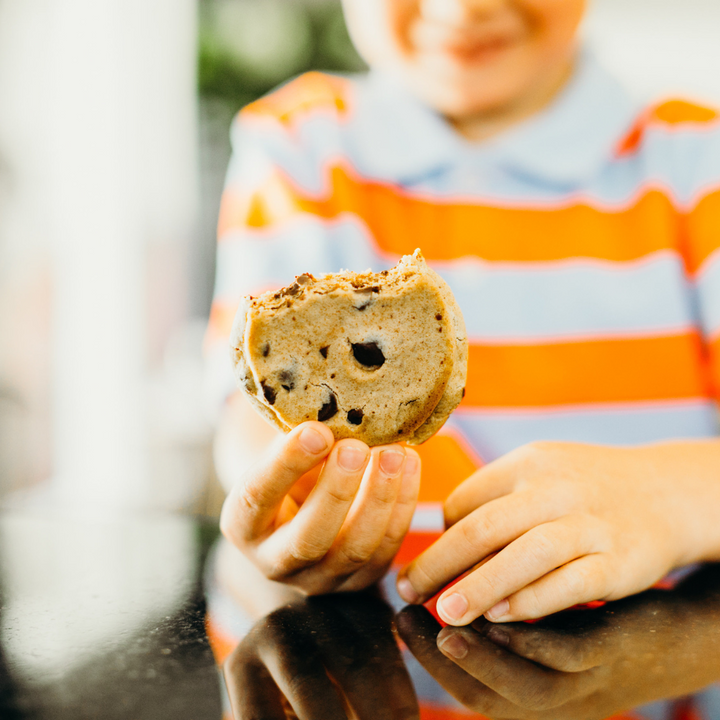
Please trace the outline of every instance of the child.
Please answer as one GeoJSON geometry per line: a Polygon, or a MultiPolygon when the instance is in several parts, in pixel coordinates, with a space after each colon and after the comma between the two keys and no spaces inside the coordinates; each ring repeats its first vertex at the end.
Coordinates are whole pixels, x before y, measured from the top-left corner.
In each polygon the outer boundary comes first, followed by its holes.
{"type": "Polygon", "coordinates": [[[417,247],[449,283],[464,313],[471,344],[466,398],[442,433],[422,447],[417,452],[400,446],[369,449],[353,439],[335,443],[322,423],[307,423],[266,447],[275,435],[237,395],[226,403],[215,444],[218,472],[230,491],[220,524],[227,539],[218,559],[223,584],[250,616],[259,616],[297,594],[361,589],[384,576],[405,537],[400,559],[425,549],[400,571],[397,589],[405,602],[422,603],[466,571],[472,571],[439,598],[438,613],[450,625],[465,625],[481,615],[496,623],[536,618],[582,602],[617,599],[649,587],[675,567],[720,558],[720,456],[715,405],[720,371],[720,124],[715,111],[679,100],[642,108],[578,46],[577,31],[586,7],[583,0],[344,0],[348,27],[372,72],[357,80],[307,74],[241,112],[233,130],[235,152],[221,213],[217,287],[210,332],[211,343],[223,355],[238,297],[288,283],[295,274],[385,268],[417,247]],[[421,530],[433,503],[444,501],[445,531],[430,547],[421,530]]]}

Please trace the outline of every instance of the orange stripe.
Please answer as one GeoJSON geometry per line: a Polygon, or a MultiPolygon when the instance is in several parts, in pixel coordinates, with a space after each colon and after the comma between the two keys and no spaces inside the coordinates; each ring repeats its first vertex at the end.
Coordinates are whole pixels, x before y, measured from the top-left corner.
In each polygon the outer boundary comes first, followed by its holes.
{"type": "Polygon", "coordinates": [[[696,332],[674,336],[593,341],[539,345],[490,346],[474,345],[470,346],[467,389],[463,407],[522,407],[646,401],[706,397],[709,392],[708,376],[700,340],[696,332]]]}
{"type": "Polygon", "coordinates": [[[708,124],[712,123],[718,119],[718,113],[715,109],[680,99],[671,99],[657,106],[652,110],[651,117],[655,121],[673,125],[690,123],[695,124],[708,124]]]}
{"type": "Polygon", "coordinates": [[[239,641],[225,633],[221,627],[208,615],[206,615],[205,622],[206,634],[217,665],[221,666],[238,645],[239,641]]]}
{"type": "Polygon", "coordinates": [[[715,399],[720,399],[720,337],[718,337],[709,344],[709,363],[711,383],[712,395],[715,399]]]}
{"type": "Polygon", "coordinates": [[[422,483],[418,502],[429,503],[442,503],[455,488],[477,470],[479,465],[453,436],[442,431],[426,442],[414,448],[420,454],[422,465],[422,483]]]}
{"type": "Polygon", "coordinates": [[[303,115],[318,110],[329,110],[339,115],[345,114],[348,108],[348,97],[352,89],[352,83],[346,79],[317,72],[309,72],[288,83],[275,91],[246,106],[240,113],[241,118],[250,117],[270,118],[289,126],[303,115]]]}
{"type": "Polygon", "coordinates": [[[693,274],[697,272],[712,253],[720,247],[720,190],[707,195],[700,200],[690,213],[682,218],[681,226],[682,249],[686,259],[688,271],[693,274]]]}
{"type": "Polygon", "coordinates": [[[493,207],[480,204],[462,204],[423,199],[402,193],[397,187],[360,179],[342,166],[329,168],[330,186],[320,199],[304,194],[279,172],[251,200],[228,191],[224,199],[219,232],[221,237],[230,230],[242,230],[250,226],[263,230],[305,212],[327,220],[335,219],[342,213],[355,213],[367,224],[381,251],[397,256],[410,253],[419,246],[428,260],[442,261],[471,255],[498,262],[537,262],[562,260],[571,257],[588,257],[614,261],[633,261],[657,250],[676,249],[679,223],[678,214],[669,197],[658,190],[647,191],[630,207],[614,212],[600,210],[585,204],[576,204],[565,208],[539,209],[493,207]]]}

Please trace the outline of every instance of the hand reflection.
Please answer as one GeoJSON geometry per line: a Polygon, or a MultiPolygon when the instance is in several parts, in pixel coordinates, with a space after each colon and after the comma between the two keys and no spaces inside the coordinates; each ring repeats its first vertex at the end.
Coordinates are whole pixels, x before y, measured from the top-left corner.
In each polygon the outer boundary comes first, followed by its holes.
{"type": "Polygon", "coordinates": [[[417,700],[392,630],[392,611],[384,602],[368,593],[309,598],[279,609],[260,621],[226,661],[224,671],[235,720],[255,719],[280,720],[295,716],[302,720],[357,718],[361,720],[409,720],[420,717],[417,700]]]}
{"type": "Polygon", "coordinates": [[[673,592],[653,591],[595,610],[568,612],[548,618],[539,623],[496,625],[481,620],[466,628],[441,628],[423,607],[406,608],[398,617],[398,631],[414,655],[448,692],[470,709],[489,717],[546,720],[601,719],[655,700],[690,694],[720,679],[720,569],[711,566],[673,592]]]}

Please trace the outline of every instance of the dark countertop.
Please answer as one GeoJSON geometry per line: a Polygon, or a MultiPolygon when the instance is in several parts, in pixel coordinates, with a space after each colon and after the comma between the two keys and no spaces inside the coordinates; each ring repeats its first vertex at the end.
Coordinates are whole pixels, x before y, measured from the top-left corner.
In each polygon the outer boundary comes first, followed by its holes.
{"type": "MultiPolygon", "coordinates": [[[[440,634],[463,637],[468,653],[456,665],[437,649],[438,623],[424,608],[407,608],[398,615],[373,593],[314,598],[278,610],[258,622],[224,665],[227,685],[238,718],[284,719],[288,703],[300,718],[345,718],[348,704],[359,718],[412,718],[419,704],[438,702],[438,688],[428,680],[432,674],[461,708],[494,717],[558,720],[602,718],[644,705],[643,718],[664,718],[662,699],[684,697],[720,682],[720,566],[705,566],[688,575],[672,590],[655,590],[598,608],[567,611],[537,623],[502,626],[506,634],[492,638],[488,623],[440,634]]],[[[26,718],[220,720],[221,684],[205,634],[201,568],[216,533],[214,523],[183,517],[156,514],[89,517],[79,513],[7,510],[0,515],[1,607],[0,710],[1,719],[26,718]]],[[[700,696],[693,711],[704,720],[720,720],[720,691],[711,689],[700,696]]],[[[674,717],[696,718],[688,708],[677,702],[674,717]]]]}

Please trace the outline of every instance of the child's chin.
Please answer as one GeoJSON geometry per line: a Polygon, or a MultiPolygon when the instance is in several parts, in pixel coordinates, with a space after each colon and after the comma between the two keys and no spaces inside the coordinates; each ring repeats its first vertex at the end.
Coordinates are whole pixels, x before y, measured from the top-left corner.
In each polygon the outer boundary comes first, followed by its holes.
{"type": "Polygon", "coordinates": [[[498,63],[496,68],[488,64],[481,67],[462,68],[450,65],[423,68],[422,72],[413,73],[414,85],[418,94],[434,109],[451,118],[459,119],[493,111],[513,104],[525,92],[527,83],[523,83],[523,72],[507,68],[508,63],[498,63]]]}

